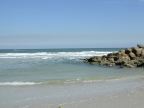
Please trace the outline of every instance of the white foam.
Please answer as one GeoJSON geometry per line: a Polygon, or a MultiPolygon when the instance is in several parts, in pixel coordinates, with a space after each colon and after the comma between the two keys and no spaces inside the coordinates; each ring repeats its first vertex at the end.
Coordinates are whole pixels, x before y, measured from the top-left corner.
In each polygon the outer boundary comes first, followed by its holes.
{"type": "Polygon", "coordinates": [[[0,86],[19,86],[30,85],[34,85],[39,84],[41,83],[29,82],[19,82],[16,81],[12,82],[0,82],[0,86]]]}
{"type": "Polygon", "coordinates": [[[0,58],[33,58],[48,59],[53,59],[62,58],[71,59],[75,59],[80,58],[80,59],[82,58],[94,56],[98,56],[107,55],[108,53],[112,53],[110,52],[94,51],[82,51],[80,52],[45,52],[29,53],[0,53],[0,58]]]}

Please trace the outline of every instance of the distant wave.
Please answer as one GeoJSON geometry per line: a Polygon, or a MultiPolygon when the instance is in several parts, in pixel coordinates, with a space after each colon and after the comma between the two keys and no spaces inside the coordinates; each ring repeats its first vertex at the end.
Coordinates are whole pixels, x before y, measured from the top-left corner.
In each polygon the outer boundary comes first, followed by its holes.
{"type": "Polygon", "coordinates": [[[39,84],[41,83],[29,82],[18,82],[14,81],[16,82],[0,82],[0,86],[19,86],[30,85],[34,85],[39,84]]]}
{"type": "Polygon", "coordinates": [[[53,59],[62,58],[71,59],[75,59],[80,58],[80,59],[82,58],[94,56],[100,56],[105,55],[109,53],[112,53],[110,52],[104,51],[106,52],[98,51],[82,51],[80,52],[45,52],[29,53],[0,53],[0,58],[33,58],[48,59],[53,59]]]}

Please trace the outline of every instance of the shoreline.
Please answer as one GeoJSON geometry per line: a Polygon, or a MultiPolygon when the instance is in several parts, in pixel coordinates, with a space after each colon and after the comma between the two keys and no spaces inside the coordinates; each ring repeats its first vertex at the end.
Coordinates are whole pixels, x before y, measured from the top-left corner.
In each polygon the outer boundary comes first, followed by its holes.
{"type": "Polygon", "coordinates": [[[55,86],[57,85],[51,86],[44,85],[38,86],[39,85],[31,86],[25,86],[9,87],[11,86],[5,87],[0,87],[1,91],[0,96],[4,96],[4,94],[6,94],[8,99],[10,99],[14,98],[14,100],[4,100],[0,102],[1,107],[6,108],[59,108],[93,108],[97,105],[97,108],[114,108],[112,107],[121,108],[136,108],[132,106],[138,105],[137,106],[137,108],[141,108],[140,105],[144,106],[144,102],[140,102],[144,99],[144,78],[139,78],[141,79],[118,80],[105,82],[89,83],[81,84],[63,85],[55,86]],[[120,104],[124,105],[121,107],[120,104]]]}

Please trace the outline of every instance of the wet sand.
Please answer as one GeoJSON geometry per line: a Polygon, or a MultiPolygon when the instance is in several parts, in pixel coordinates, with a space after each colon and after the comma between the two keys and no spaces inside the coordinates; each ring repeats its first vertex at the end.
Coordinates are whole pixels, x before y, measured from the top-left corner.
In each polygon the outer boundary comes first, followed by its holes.
{"type": "Polygon", "coordinates": [[[3,97],[0,101],[0,108],[143,108],[144,106],[144,101],[143,103],[144,97],[144,78],[139,78],[141,79],[137,79],[131,80],[132,79],[126,80],[119,80],[99,82],[87,83],[79,84],[75,84],[55,85],[50,86],[46,85],[28,86],[15,86],[17,87],[11,86],[13,87],[8,86],[4,87],[0,87],[1,93],[0,91],[0,96],[3,97]]]}
{"type": "Polygon", "coordinates": [[[80,102],[71,103],[62,105],[63,107],[64,108],[144,108],[144,91],[142,90],[138,90],[134,92],[120,93],[107,96],[98,96],[94,98],[92,98],[88,100],[84,100],[80,102]]]}

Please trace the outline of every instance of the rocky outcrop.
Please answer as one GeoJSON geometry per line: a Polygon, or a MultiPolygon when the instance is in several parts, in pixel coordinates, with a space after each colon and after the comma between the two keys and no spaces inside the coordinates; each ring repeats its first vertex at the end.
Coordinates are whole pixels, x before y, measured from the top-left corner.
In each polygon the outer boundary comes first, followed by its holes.
{"type": "Polygon", "coordinates": [[[85,59],[86,62],[94,64],[97,64],[109,66],[113,66],[128,67],[130,68],[135,67],[144,67],[144,45],[142,45],[138,44],[137,47],[134,47],[121,50],[115,53],[111,53],[106,55],[107,56],[96,56],[89,58],[85,59]]]}

